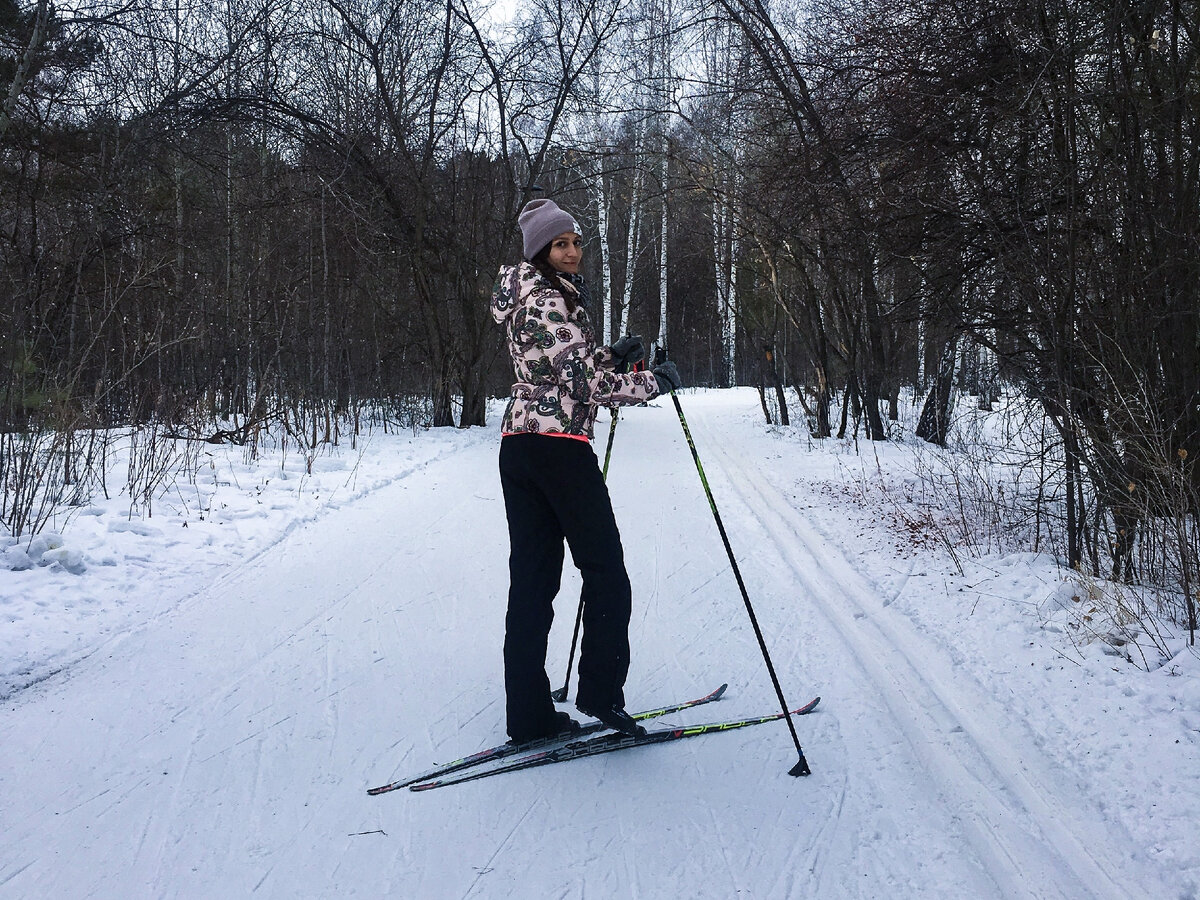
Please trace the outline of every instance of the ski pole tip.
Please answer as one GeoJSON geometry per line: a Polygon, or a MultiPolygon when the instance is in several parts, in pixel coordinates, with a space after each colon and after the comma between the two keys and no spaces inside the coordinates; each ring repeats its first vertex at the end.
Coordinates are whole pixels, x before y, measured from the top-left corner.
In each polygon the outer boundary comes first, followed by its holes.
{"type": "Polygon", "coordinates": [[[811,775],[811,771],[805,757],[802,752],[798,761],[789,771],[788,774],[795,777],[811,775]]]}

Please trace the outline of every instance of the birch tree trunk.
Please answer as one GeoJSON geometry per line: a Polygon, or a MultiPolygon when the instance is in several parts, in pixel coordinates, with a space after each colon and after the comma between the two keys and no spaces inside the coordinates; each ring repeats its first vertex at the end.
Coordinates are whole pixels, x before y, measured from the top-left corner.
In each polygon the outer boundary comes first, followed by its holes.
{"type": "MultiPolygon", "coordinates": [[[[727,291],[728,297],[725,310],[724,325],[724,338],[726,349],[726,365],[727,383],[729,387],[737,387],[736,363],[737,359],[737,335],[736,328],[738,308],[737,287],[739,239],[735,228],[731,236],[729,278],[727,291]]],[[[733,228],[732,214],[730,224],[733,228]]]]}
{"type": "Polygon", "coordinates": [[[660,106],[659,125],[661,130],[660,143],[660,181],[662,197],[660,231],[659,274],[659,293],[660,305],[659,328],[657,342],[660,347],[666,347],[668,302],[667,274],[668,270],[668,229],[669,209],[668,205],[669,153],[669,119],[672,99],[673,75],[670,34],[671,24],[671,12],[669,0],[664,0],[660,9],[661,17],[659,22],[661,47],[660,54],[660,106]]]}
{"type": "Polygon", "coordinates": [[[721,336],[723,371],[723,383],[730,387],[736,386],[737,257],[739,249],[734,208],[737,186],[737,173],[729,174],[726,190],[714,190],[713,211],[713,250],[719,319],[722,323],[721,336]]]}
{"type": "Polygon", "coordinates": [[[664,131],[662,137],[662,158],[661,162],[662,196],[660,233],[659,272],[659,288],[660,310],[659,325],[657,342],[660,347],[666,347],[667,317],[668,302],[667,279],[668,244],[667,240],[668,224],[668,209],[666,184],[668,172],[667,147],[668,139],[666,133],[664,120],[664,131]]]}
{"type": "Polygon", "coordinates": [[[643,170],[639,162],[643,151],[642,129],[640,123],[635,136],[633,156],[637,166],[633,177],[629,202],[629,220],[625,250],[625,276],[619,312],[619,334],[623,335],[629,333],[629,316],[637,257],[641,249],[640,232],[642,217],[643,170]]]}
{"type": "Polygon", "coordinates": [[[595,6],[589,12],[590,39],[596,43],[596,49],[591,60],[590,115],[585,118],[590,134],[590,138],[596,142],[595,172],[589,186],[596,210],[596,220],[601,252],[601,275],[603,282],[601,301],[602,318],[601,340],[606,347],[612,344],[612,264],[609,240],[609,212],[611,201],[609,180],[605,172],[605,160],[609,142],[601,74],[601,60],[605,54],[600,39],[595,6]]]}
{"type": "Polygon", "coordinates": [[[10,85],[8,94],[0,108],[0,140],[4,137],[10,123],[12,114],[27,82],[36,55],[44,42],[49,10],[48,0],[39,0],[30,41],[10,85]]]}
{"type": "Polygon", "coordinates": [[[612,342],[612,323],[613,319],[612,300],[612,265],[608,229],[610,194],[602,165],[598,163],[597,171],[592,183],[592,191],[597,210],[597,227],[599,234],[601,253],[601,268],[603,284],[601,305],[603,318],[602,341],[605,346],[610,346],[612,342]]]}

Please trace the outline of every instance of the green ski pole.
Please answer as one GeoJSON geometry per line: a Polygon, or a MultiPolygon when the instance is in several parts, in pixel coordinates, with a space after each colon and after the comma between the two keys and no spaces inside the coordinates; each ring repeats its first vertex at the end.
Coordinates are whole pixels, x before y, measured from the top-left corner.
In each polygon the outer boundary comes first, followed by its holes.
{"type": "MultiPolygon", "coordinates": [[[[720,535],[728,556],[739,588],[785,719],[799,757],[797,762],[787,773],[795,777],[812,774],[803,751],[784,695],[755,613],[703,468],[700,458],[677,395],[673,388],[670,393],[720,535]]],[[[655,366],[667,359],[665,348],[661,347],[656,351],[655,366]]]]}

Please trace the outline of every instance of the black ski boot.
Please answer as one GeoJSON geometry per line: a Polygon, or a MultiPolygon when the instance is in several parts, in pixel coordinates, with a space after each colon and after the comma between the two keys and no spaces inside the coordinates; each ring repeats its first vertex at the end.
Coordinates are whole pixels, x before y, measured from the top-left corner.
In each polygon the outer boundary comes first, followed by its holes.
{"type": "Polygon", "coordinates": [[[567,739],[581,732],[582,726],[566,713],[556,711],[554,721],[545,731],[534,734],[522,735],[519,739],[511,737],[508,743],[515,745],[519,745],[556,739],[567,739]]]}
{"type": "Polygon", "coordinates": [[[581,724],[565,712],[557,711],[555,714],[558,727],[555,737],[567,737],[579,734],[582,730],[581,724]]]}
{"type": "Polygon", "coordinates": [[[577,706],[579,712],[597,719],[606,726],[617,731],[633,737],[640,737],[646,735],[646,729],[630,716],[623,708],[617,706],[600,709],[595,709],[577,706]]]}

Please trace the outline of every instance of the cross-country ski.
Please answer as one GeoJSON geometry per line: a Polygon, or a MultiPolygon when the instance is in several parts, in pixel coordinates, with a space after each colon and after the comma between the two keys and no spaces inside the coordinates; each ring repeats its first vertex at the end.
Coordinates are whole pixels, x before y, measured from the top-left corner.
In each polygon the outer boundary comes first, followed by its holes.
{"type": "MultiPolygon", "coordinates": [[[[408,784],[411,791],[419,792],[517,771],[639,747],[663,744],[693,737],[730,731],[779,720],[785,715],[781,712],[749,718],[652,730],[639,736],[610,733],[582,740],[572,740],[555,747],[530,753],[484,768],[408,784]]],[[[820,698],[815,698],[803,706],[789,711],[792,716],[806,715],[815,709],[820,698]]]]}
{"type": "MultiPolygon", "coordinates": [[[[439,765],[418,774],[381,786],[368,789],[367,794],[374,795],[385,793],[420,782],[442,777],[464,769],[500,760],[513,755],[538,749],[542,746],[560,742],[555,737],[520,744],[509,741],[444,764],[439,765]]],[[[724,684],[709,694],[697,699],[639,712],[632,715],[636,721],[645,721],[696,707],[716,701],[724,694],[728,686],[724,684]]],[[[599,722],[592,722],[582,726],[571,740],[601,731],[605,726],[599,722]]]]}

